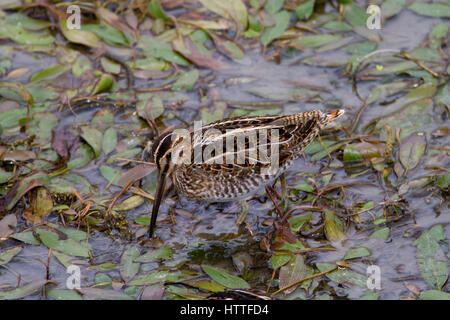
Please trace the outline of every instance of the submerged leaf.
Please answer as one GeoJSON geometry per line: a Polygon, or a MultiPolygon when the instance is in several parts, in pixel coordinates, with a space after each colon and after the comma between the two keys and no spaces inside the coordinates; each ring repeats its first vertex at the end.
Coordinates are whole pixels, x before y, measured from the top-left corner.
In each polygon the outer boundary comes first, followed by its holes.
{"type": "Polygon", "coordinates": [[[246,289],[250,288],[249,284],[243,279],[230,274],[224,270],[207,265],[202,264],[201,266],[204,272],[208,274],[213,280],[226,287],[232,289],[239,289],[243,288],[246,289]]]}

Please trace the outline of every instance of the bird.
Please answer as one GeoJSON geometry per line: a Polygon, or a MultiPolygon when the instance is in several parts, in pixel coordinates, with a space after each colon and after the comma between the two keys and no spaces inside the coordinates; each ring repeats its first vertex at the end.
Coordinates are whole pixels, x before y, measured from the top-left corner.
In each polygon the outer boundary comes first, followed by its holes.
{"type": "Polygon", "coordinates": [[[176,129],[164,132],[154,141],[146,158],[156,164],[158,171],[158,178],[149,231],[149,238],[153,237],[158,212],[164,193],[167,178],[170,177],[177,192],[186,198],[199,201],[218,202],[238,201],[242,203],[242,213],[238,220],[243,221],[248,211],[247,200],[258,194],[280,177],[292,163],[313,140],[325,126],[344,114],[343,108],[338,110],[325,112],[320,110],[315,110],[288,115],[266,116],[244,116],[225,119],[205,125],[194,123],[194,129],[176,129]]]}

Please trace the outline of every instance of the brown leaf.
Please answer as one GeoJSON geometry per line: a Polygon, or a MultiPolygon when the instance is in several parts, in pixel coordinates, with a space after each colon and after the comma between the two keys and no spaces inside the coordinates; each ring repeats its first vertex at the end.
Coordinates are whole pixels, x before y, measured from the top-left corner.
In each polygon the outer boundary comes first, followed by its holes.
{"type": "Polygon", "coordinates": [[[162,297],[165,289],[163,284],[155,284],[154,285],[148,286],[144,289],[141,295],[141,300],[161,300],[162,297]]]}
{"type": "Polygon", "coordinates": [[[117,185],[123,186],[127,185],[130,181],[136,181],[141,179],[153,172],[155,169],[156,171],[156,165],[148,164],[150,165],[144,164],[140,164],[125,172],[118,181],[117,185]]]}
{"type": "Polygon", "coordinates": [[[193,42],[189,37],[183,36],[182,35],[182,39],[178,38],[172,41],[173,49],[198,66],[208,68],[214,70],[219,70],[228,68],[228,65],[224,63],[209,56],[207,56],[201,53],[193,42]]]}
{"type": "Polygon", "coordinates": [[[0,155],[0,160],[20,161],[23,161],[32,160],[36,159],[36,155],[33,151],[23,150],[12,150],[4,153],[0,155]]]}
{"type": "Polygon", "coordinates": [[[147,80],[156,79],[162,79],[167,78],[170,74],[171,73],[167,71],[155,70],[134,70],[133,73],[134,77],[141,79],[147,80]]]}
{"type": "Polygon", "coordinates": [[[0,221],[0,238],[5,238],[12,234],[15,230],[17,223],[17,219],[15,215],[16,214],[8,214],[1,220],[0,221]]]}
{"type": "Polygon", "coordinates": [[[64,159],[69,159],[70,154],[70,150],[77,147],[79,143],[79,138],[74,135],[72,131],[64,128],[62,129],[55,129],[53,133],[52,144],[52,148],[64,159]]]}
{"type": "Polygon", "coordinates": [[[19,68],[10,72],[7,76],[8,79],[19,77],[26,73],[30,69],[26,68],[19,68]]]}

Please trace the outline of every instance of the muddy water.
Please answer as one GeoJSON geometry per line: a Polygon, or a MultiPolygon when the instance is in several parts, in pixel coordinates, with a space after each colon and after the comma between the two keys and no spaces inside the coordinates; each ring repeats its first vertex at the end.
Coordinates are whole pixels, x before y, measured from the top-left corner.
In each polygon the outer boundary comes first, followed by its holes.
{"type": "MultiPolygon", "coordinates": [[[[160,210],[160,219],[156,232],[157,236],[174,251],[174,259],[161,263],[151,263],[141,266],[147,273],[168,266],[182,265],[186,263],[207,263],[232,270],[231,256],[244,252],[252,258],[255,275],[251,281],[252,287],[264,288],[271,275],[266,254],[260,247],[259,241],[269,229],[261,223],[268,218],[275,217],[270,200],[263,203],[256,200],[249,201],[250,211],[246,219],[253,232],[253,237],[245,226],[236,227],[235,223],[239,206],[235,204],[207,204],[177,199],[169,195],[160,210]],[[169,204],[184,209],[188,213],[176,214],[176,225],[171,224],[168,216],[169,204]]],[[[412,243],[421,232],[437,224],[443,224],[447,239],[450,239],[450,214],[448,201],[439,207],[439,199],[424,191],[405,195],[410,210],[403,213],[404,217],[391,224],[391,233],[386,241],[367,238],[374,230],[362,229],[352,224],[346,232],[348,238],[337,251],[315,253],[309,256],[309,262],[330,262],[342,259],[348,248],[364,246],[372,252],[368,259],[352,265],[355,270],[365,275],[368,262],[380,266],[382,279],[380,299],[399,299],[406,293],[405,283],[412,283],[422,290],[428,287],[421,278],[416,262],[416,249],[412,243]]],[[[328,90],[325,103],[344,108],[347,112],[343,120],[351,120],[362,105],[360,101],[352,91],[352,85],[348,78],[342,76],[345,67],[314,67],[299,63],[300,59],[313,55],[308,52],[282,55],[278,61],[266,61],[260,52],[251,49],[246,52],[246,57],[241,64],[232,64],[229,69],[215,73],[213,80],[204,85],[211,90],[217,90],[221,98],[229,102],[250,102],[265,101],[246,91],[258,86],[267,88],[268,95],[293,87],[284,80],[292,80],[323,88],[328,90]],[[226,85],[225,80],[240,77],[252,77],[260,79],[252,83],[237,85],[226,85]]],[[[381,32],[382,39],[378,49],[414,49],[424,40],[434,24],[440,20],[421,17],[404,9],[401,14],[388,21],[381,32]]],[[[25,246],[23,250],[6,269],[0,269],[0,286],[16,286],[19,274],[23,283],[44,277],[48,249],[42,246],[25,246]]],[[[392,190],[381,182],[377,174],[372,171],[352,179],[339,160],[335,159],[331,163],[334,169],[333,183],[367,182],[371,185],[346,188],[346,198],[366,202],[378,203],[392,196],[392,190]]],[[[96,264],[107,262],[118,263],[122,252],[133,243],[121,238],[94,232],[89,239],[96,264]]],[[[287,172],[288,186],[293,184],[297,174],[306,172],[317,174],[331,164],[328,158],[313,163],[299,159],[287,172]]],[[[57,283],[57,288],[64,289],[67,276],[66,269],[53,257],[50,266],[51,279],[57,283]]],[[[324,107],[322,101],[300,103],[284,103],[282,113],[300,112],[324,107]]],[[[101,160],[78,172],[102,190],[105,186],[105,179],[100,176],[96,166],[101,160]]],[[[336,287],[323,290],[335,297],[359,298],[364,289],[336,287]]],[[[197,110],[201,106],[196,95],[191,93],[191,101],[186,102],[182,117],[187,121],[198,119],[197,110]]],[[[360,122],[364,123],[384,113],[384,107],[376,103],[369,106],[360,122]]],[[[131,225],[136,217],[149,217],[152,205],[147,202],[127,216],[131,225]]],[[[96,270],[87,270],[87,264],[82,269],[82,286],[93,286],[96,270]]],[[[358,87],[361,96],[366,97],[376,82],[361,82],[358,87]]],[[[339,53],[330,51],[317,55],[326,59],[339,59],[339,53]]],[[[31,61],[21,54],[15,57],[14,64],[22,67],[20,60],[31,61]]],[[[315,248],[321,243],[319,239],[307,239],[306,243],[315,248]]],[[[423,169],[416,169],[410,179],[424,175],[427,171],[423,169]]],[[[428,133],[443,125],[439,123],[432,123],[425,129],[428,133]]],[[[110,271],[108,276],[119,281],[121,277],[117,271],[110,271]]],[[[13,240],[1,243],[4,248],[13,245],[13,240]]],[[[138,81],[136,87],[145,88],[148,84],[138,81]]],[[[175,126],[180,124],[176,119],[166,122],[175,126]]],[[[111,193],[119,191],[117,187],[111,187],[111,193]]],[[[148,246],[144,244],[140,248],[143,253],[148,246]]],[[[211,71],[201,71],[201,75],[208,75],[211,71]]],[[[58,217],[52,216],[49,220],[58,221],[58,217]]],[[[433,141],[437,146],[442,141],[433,141]]],[[[38,299],[36,295],[28,298],[38,299]]],[[[151,85],[157,87],[157,82],[151,85]]]]}

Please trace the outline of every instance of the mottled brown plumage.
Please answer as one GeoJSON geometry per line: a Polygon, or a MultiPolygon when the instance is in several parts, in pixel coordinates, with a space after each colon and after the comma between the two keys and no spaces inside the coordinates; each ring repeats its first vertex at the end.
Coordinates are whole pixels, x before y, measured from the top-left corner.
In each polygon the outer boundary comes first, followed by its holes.
{"type": "Polygon", "coordinates": [[[215,122],[190,131],[179,132],[173,131],[162,134],[153,144],[149,158],[157,165],[160,173],[153,211],[150,232],[151,238],[164,187],[166,177],[170,175],[177,191],[181,194],[191,199],[217,202],[246,200],[252,197],[282,174],[296,158],[300,157],[301,152],[318,134],[320,130],[330,122],[343,114],[345,110],[339,110],[327,113],[316,110],[307,112],[284,116],[238,117],[215,122]]]}

